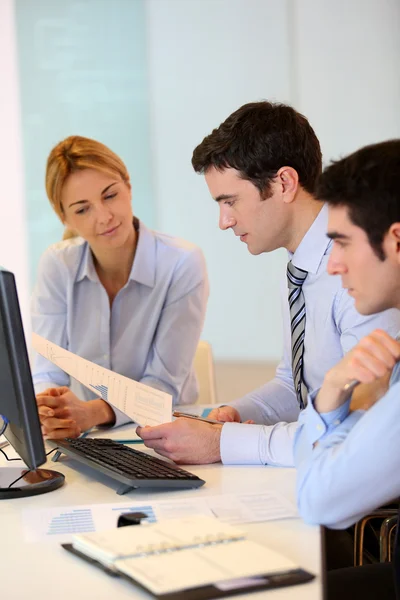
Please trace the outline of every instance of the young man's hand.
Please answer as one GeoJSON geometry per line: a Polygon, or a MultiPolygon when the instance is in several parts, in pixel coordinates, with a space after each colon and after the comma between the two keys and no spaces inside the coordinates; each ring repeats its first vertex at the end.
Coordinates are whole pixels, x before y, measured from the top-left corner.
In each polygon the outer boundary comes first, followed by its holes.
{"type": "Polygon", "coordinates": [[[371,383],[367,384],[361,384],[356,387],[352,395],[350,406],[350,411],[363,410],[367,410],[371,407],[386,394],[389,388],[389,383],[392,371],[387,373],[387,374],[371,383]]]}
{"type": "Polygon", "coordinates": [[[378,380],[387,377],[400,357],[400,343],[381,330],[376,330],[369,335],[362,339],[352,350],[348,352],[338,364],[327,372],[323,384],[315,402],[315,407],[320,413],[329,412],[339,407],[349,398],[343,391],[344,386],[354,380],[364,384],[372,384],[378,380]]]}
{"type": "Polygon", "coordinates": [[[220,450],[220,440],[222,425],[214,424],[209,424],[202,421],[182,417],[177,419],[173,422],[151,427],[138,427],[136,431],[139,436],[143,439],[146,446],[153,449],[158,453],[170,459],[179,464],[207,464],[221,461],[220,450]]]}
{"type": "Polygon", "coordinates": [[[101,399],[89,401],[82,401],[67,387],[61,387],[57,388],[50,388],[41,393],[36,396],[38,411],[44,437],[51,439],[60,439],[66,437],[76,438],[83,432],[97,425],[108,424],[112,424],[115,419],[114,411],[106,402],[101,399]]]}

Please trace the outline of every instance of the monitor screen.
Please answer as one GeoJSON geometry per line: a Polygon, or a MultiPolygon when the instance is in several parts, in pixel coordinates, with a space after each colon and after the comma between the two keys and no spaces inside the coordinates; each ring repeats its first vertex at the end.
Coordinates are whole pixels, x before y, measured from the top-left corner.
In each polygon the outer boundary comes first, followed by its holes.
{"type": "MultiPolygon", "coordinates": [[[[14,276],[11,272],[0,269],[0,414],[8,423],[4,434],[6,438],[21,458],[30,469],[35,469],[46,462],[45,452],[28,357],[18,299],[14,276]]],[[[0,431],[2,428],[2,420],[0,416],[0,431]]]]}

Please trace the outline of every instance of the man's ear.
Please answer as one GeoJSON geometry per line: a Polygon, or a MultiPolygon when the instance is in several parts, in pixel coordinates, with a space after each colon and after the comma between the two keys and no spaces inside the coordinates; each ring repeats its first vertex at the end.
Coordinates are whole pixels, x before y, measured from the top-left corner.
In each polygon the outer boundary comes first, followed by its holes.
{"type": "Polygon", "coordinates": [[[388,232],[385,237],[386,241],[387,248],[390,253],[395,260],[400,264],[400,222],[396,222],[391,225],[388,232]]]}
{"type": "Polygon", "coordinates": [[[283,201],[286,203],[290,203],[294,200],[296,193],[298,189],[298,174],[296,170],[292,167],[284,166],[279,169],[276,176],[276,181],[280,184],[281,188],[283,201]]]}

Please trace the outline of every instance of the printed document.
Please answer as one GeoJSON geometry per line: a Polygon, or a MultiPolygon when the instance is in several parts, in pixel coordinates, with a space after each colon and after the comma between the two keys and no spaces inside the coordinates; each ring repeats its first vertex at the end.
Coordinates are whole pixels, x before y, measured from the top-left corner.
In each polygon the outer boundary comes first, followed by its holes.
{"type": "Polygon", "coordinates": [[[66,350],[38,335],[33,332],[32,337],[33,348],[39,353],[85,386],[94,391],[104,400],[120,410],[141,426],[147,425],[152,426],[172,421],[172,396],[168,394],[111,371],[66,350]]]}
{"type": "Polygon", "coordinates": [[[51,508],[27,509],[23,511],[23,520],[26,541],[35,542],[44,540],[62,543],[70,541],[74,533],[98,532],[115,528],[120,514],[126,512],[144,512],[147,516],[146,522],[155,523],[162,519],[186,518],[195,515],[204,515],[217,517],[220,521],[234,525],[298,517],[297,509],[288,499],[278,492],[272,490],[259,493],[226,494],[183,499],[125,502],[87,505],[65,506],[51,508]]]}

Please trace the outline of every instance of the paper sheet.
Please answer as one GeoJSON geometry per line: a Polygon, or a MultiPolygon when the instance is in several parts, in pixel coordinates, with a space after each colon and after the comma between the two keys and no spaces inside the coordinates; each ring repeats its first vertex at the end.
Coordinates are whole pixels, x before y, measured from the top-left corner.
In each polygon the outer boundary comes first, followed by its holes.
{"type": "Polygon", "coordinates": [[[22,514],[26,541],[33,542],[46,540],[61,543],[70,542],[73,534],[78,533],[100,531],[116,527],[119,515],[124,512],[137,511],[147,513],[149,522],[155,522],[159,519],[184,517],[199,514],[219,517],[222,522],[233,524],[248,523],[297,517],[298,515],[296,507],[279,493],[272,491],[262,493],[234,494],[226,494],[187,500],[180,500],[145,502],[128,502],[124,503],[72,506],[43,509],[25,509],[22,514]]]}
{"type": "Polygon", "coordinates": [[[33,332],[32,341],[35,350],[88,388],[98,393],[101,398],[128,415],[134,421],[140,425],[148,425],[153,426],[172,421],[172,396],[123,376],[115,373],[62,348],[38,335],[33,332]]]}
{"type": "Polygon", "coordinates": [[[122,442],[129,444],[129,443],[138,442],[142,443],[143,440],[137,435],[136,431],[137,425],[135,424],[130,423],[114,428],[95,428],[89,431],[86,437],[93,438],[104,438],[122,442]]]}

